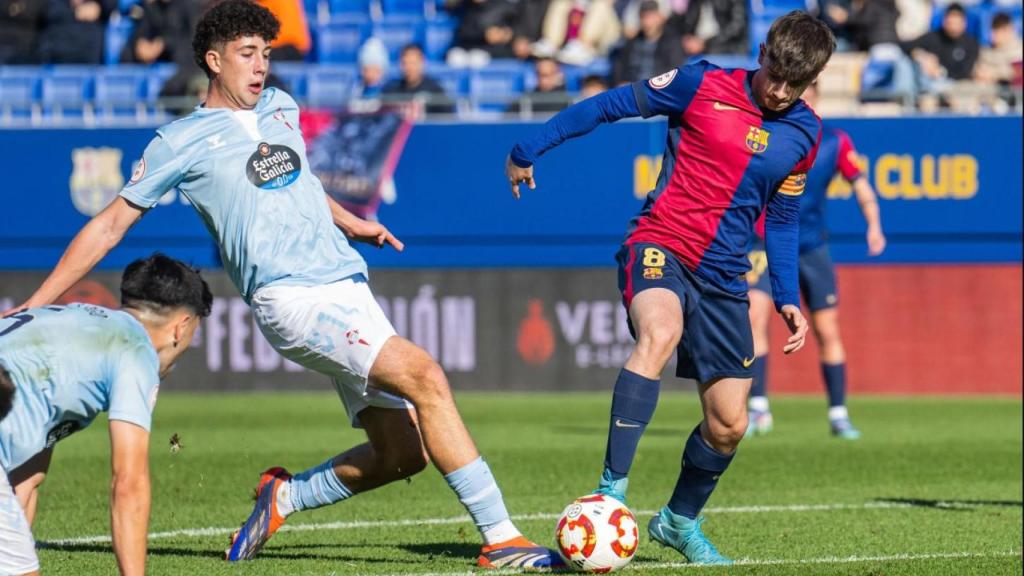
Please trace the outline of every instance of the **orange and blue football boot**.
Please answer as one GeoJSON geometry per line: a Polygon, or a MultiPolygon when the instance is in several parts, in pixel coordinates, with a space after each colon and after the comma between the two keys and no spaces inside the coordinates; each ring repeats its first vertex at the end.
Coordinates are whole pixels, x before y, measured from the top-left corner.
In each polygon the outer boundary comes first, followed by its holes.
{"type": "Polygon", "coordinates": [[[564,569],[566,566],[560,555],[555,551],[538,545],[522,536],[500,543],[483,547],[477,563],[479,567],[490,568],[512,568],[554,570],[564,569]]]}
{"type": "Polygon", "coordinates": [[[240,529],[232,535],[231,545],[226,554],[226,560],[230,562],[252,559],[276,531],[284,524],[285,518],[278,512],[276,500],[276,496],[279,486],[291,479],[291,475],[284,468],[276,467],[263,472],[256,490],[254,510],[240,529]]]}

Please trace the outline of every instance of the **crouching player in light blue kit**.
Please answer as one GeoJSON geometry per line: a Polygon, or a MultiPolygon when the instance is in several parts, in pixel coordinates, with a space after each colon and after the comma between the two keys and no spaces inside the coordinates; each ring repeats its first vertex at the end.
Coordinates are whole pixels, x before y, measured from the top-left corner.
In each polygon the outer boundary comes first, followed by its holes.
{"type": "Polygon", "coordinates": [[[555,552],[526,540],[511,521],[498,486],[463,423],[441,367],[423,349],[398,336],[369,289],[366,263],[346,239],[402,249],[402,244],[383,225],[358,218],[331,200],[310,170],[295,101],[283,91],[263,87],[269,67],[270,44],[278,34],[279,24],[269,11],[248,0],[227,0],[214,4],[198,21],[193,42],[195,61],[209,76],[208,100],[187,117],[159,128],[121,195],[81,230],[53,272],[28,303],[37,306],[52,302],[119,242],[127,230],[170,189],[177,188],[191,203],[218,244],[225,267],[266,338],[283,356],[331,378],[353,424],[364,428],[369,440],[294,476],[275,466],[261,475],[255,509],[232,541],[227,560],[252,559],[291,513],[332,504],[421,471],[432,460],[472,517],[485,543],[477,560],[480,566],[544,568],[563,564],[555,552]]]}
{"type": "Polygon", "coordinates": [[[11,408],[0,424],[0,575],[37,573],[39,566],[30,529],[37,502],[37,489],[47,471],[55,443],[89,425],[100,412],[108,412],[111,449],[111,523],[114,552],[122,575],[143,575],[145,568],[150,496],[148,461],[149,430],[160,381],[191,341],[200,319],[209,314],[213,296],[197,271],[180,262],[159,254],[131,263],[124,272],[121,287],[123,310],[118,311],[92,305],[76,304],[23,309],[0,321],[0,411],[7,406],[11,408]],[[13,403],[3,401],[13,393],[13,403]]]}

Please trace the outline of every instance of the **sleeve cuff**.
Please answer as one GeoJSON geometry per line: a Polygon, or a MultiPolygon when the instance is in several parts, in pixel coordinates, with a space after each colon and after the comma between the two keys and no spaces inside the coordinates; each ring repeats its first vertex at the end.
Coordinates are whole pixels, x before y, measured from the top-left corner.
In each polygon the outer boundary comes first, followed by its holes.
{"type": "Polygon", "coordinates": [[[151,427],[151,419],[143,421],[144,419],[134,415],[118,411],[113,411],[108,413],[108,420],[112,420],[121,421],[136,425],[149,432],[151,427]]]}
{"type": "Polygon", "coordinates": [[[510,158],[515,165],[521,168],[528,168],[534,164],[533,159],[529,158],[524,152],[520,144],[517,144],[512,150],[510,154],[510,158]]]}

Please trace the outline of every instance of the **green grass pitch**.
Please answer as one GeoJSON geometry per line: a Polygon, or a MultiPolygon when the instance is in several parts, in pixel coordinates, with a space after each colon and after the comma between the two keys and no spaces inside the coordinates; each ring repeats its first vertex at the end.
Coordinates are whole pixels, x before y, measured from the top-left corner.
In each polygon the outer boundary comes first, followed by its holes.
{"type": "MultiPolygon", "coordinates": [[[[824,403],[820,398],[782,397],[772,401],[777,427],[770,435],[745,441],[708,505],[706,531],[723,553],[743,562],[730,568],[684,566],[676,553],[648,542],[644,528],[652,512],[667,501],[678,471],[682,444],[699,417],[699,403],[693,394],[664,392],[655,418],[642,441],[631,476],[630,503],[641,524],[641,546],[628,571],[656,574],[998,575],[1022,573],[1022,406],[1020,398],[853,398],[850,411],[865,437],[854,443],[829,438],[824,403]]],[[[472,572],[479,543],[475,529],[437,471],[431,467],[408,482],[399,482],[328,508],[296,514],[254,561],[230,566],[221,560],[230,529],[247,517],[258,472],[275,464],[298,472],[363,439],[360,432],[349,427],[340,404],[332,394],[226,394],[192,395],[164,393],[156,410],[151,459],[154,497],[148,572],[159,575],[208,575],[451,574],[472,572]],[[179,434],[183,448],[175,455],[168,449],[171,434],[179,434]]],[[[538,542],[551,543],[556,515],[572,499],[593,489],[602,464],[610,394],[461,394],[457,396],[464,417],[502,487],[509,508],[521,530],[538,542]]],[[[35,529],[44,574],[115,574],[116,566],[109,544],[109,452],[105,422],[60,442],[41,494],[35,529]]]]}

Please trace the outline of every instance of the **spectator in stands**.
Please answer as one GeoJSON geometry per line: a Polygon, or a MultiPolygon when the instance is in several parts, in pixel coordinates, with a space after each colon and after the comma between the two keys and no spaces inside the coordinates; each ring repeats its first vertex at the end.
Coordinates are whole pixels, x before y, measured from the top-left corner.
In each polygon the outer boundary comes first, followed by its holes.
{"type": "Polygon", "coordinates": [[[533,46],[542,36],[544,19],[551,0],[520,0],[516,9],[518,16],[514,30],[514,36],[512,44],[512,50],[515,57],[522,60],[527,60],[532,56],[533,46]]]}
{"type": "Polygon", "coordinates": [[[966,32],[967,20],[964,8],[959,4],[949,4],[943,17],[940,29],[926,34],[913,42],[908,46],[910,54],[927,80],[938,81],[945,79],[954,80],[966,80],[972,77],[979,54],[979,46],[977,40],[966,32]]]}
{"type": "Polygon", "coordinates": [[[607,80],[602,76],[593,74],[583,77],[580,83],[580,99],[585,99],[596,95],[608,90],[609,86],[607,80]]]}
{"type": "Polygon", "coordinates": [[[572,101],[567,91],[563,72],[560,65],[554,58],[538,58],[534,64],[537,81],[537,85],[531,92],[523,94],[520,98],[510,106],[509,111],[516,114],[529,109],[534,113],[554,113],[566,108],[572,101]]]}
{"type": "Polygon", "coordinates": [[[991,24],[991,34],[992,46],[981,50],[980,56],[975,75],[979,81],[1004,85],[1020,85],[1020,64],[1022,60],[1022,41],[1010,16],[1005,13],[998,13],[993,18],[991,24]]]}
{"type": "Polygon", "coordinates": [[[844,33],[856,51],[868,51],[877,45],[898,45],[900,40],[896,30],[896,26],[899,15],[895,0],[853,0],[849,11],[837,4],[829,4],[826,9],[831,20],[843,27],[844,33]]]}
{"type": "Polygon", "coordinates": [[[46,10],[46,4],[37,0],[0,0],[0,65],[9,64],[34,64],[39,62],[38,46],[39,36],[45,22],[46,10]]]}
{"type": "Polygon", "coordinates": [[[535,46],[534,55],[538,57],[556,57],[560,62],[573,65],[586,65],[596,57],[606,56],[611,48],[620,38],[620,24],[611,0],[551,0],[543,25],[543,37],[535,46]]]}
{"type": "Polygon", "coordinates": [[[412,102],[427,100],[425,107],[426,112],[430,114],[450,114],[455,112],[455,108],[452,102],[448,99],[442,86],[424,73],[425,57],[422,47],[417,44],[409,44],[401,49],[399,64],[401,72],[401,77],[386,84],[383,89],[383,95],[387,101],[412,102]]]}
{"type": "MultiPolygon", "coordinates": [[[[617,0],[615,3],[615,9],[621,23],[623,39],[627,41],[637,36],[641,31],[640,14],[640,6],[648,0],[617,0]]],[[[663,15],[667,18],[672,15],[672,7],[668,0],[655,0],[658,4],[659,9],[663,15]]],[[[685,9],[679,12],[685,12],[685,9]]]]}
{"type": "Polygon", "coordinates": [[[690,0],[685,13],[673,19],[672,24],[682,38],[683,48],[687,55],[710,54],[744,54],[748,52],[747,4],[745,0],[690,0]]]}
{"type": "Polygon", "coordinates": [[[626,42],[616,55],[613,61],[612,83],[616,86],[642,79],[650,78],[681,65],[684,61],[685,57],[679,37],[665,30],[666,18],[661,11],[657,0],[644,0],[639,8],[640,32],[636,37],[626,42]]]}
{"type": "MultiPolygon", "coordinates": [[[[44,63],[57,64],[101,64],[104,60],[104,40],[106,27],[110,16],[117,8],[119,0],[48,0],[46,26],[43,31],[41,41],[41,56],[44,63]]],[[[45,3],[47,0],[36,0],[45,3]]]]}
{"type": "Polygon", "coordinates": [[[512,44],[517,16],[515,6],[508,0],[449,0],[447,7],[461,17],[456,30],[452,48],[450,48],[446,57],[449,65],[455,67],[483,67],[493,58],[513,58],[512,44]]]}
{"type": "Polygon", "coordinates": [[[382,93],[385,75],[390,64],[387,49],[381,40],[375,37],[371,37],[361,47],[358,56],[358,63],[360,71],[360,81],[353,95],[355,99],[367,100],[378,99],[382,93]]]}
{"type": "Polygon", "coordinates": [[[896,31],[901,42],[908,42],[917,38],[928,32],[931,24],[933,7],[931,0],[896,0],[896,6],[899,14],[896,23],[896,31]]]}
{"type": "Polygon", "coordinates": [[[272,59],[279,61],[303,61],[310,50],[312,44],[304,7],[301,0],[257,0],[259,4],[270,10],[280,23],[280,30],[277,37],[271,45],[273,50],[272,59]]]}
{"type": "MultiPolygon", "coordinates": [[[[193,59],[191,39],[201,8],[199,0],[147,0],[132,7],[128,15],[134,22],[132,34],[122,50],[120,58],[121,63],[151,64],[157,62],[172,62],[187,66],[193,59]]],[[[192,73],[196,75],[202,74],[198,67],[193,65],[192,73]]]]}

